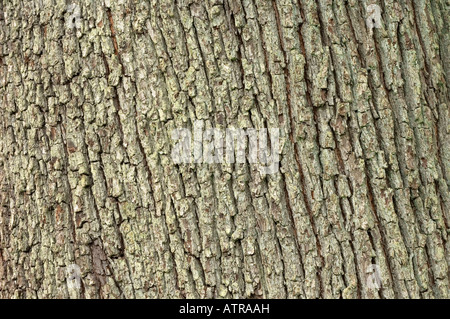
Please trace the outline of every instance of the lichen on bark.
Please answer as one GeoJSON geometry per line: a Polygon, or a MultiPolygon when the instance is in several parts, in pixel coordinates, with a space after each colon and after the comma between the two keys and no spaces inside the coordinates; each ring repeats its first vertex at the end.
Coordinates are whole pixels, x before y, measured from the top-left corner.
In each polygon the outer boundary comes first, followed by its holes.
{"type": "Polygon", "coordinates": [[[449,298],[450,228],[450,74],[449,3],[444,0],[99,0],[0,0],[0,298],[449,298]],[[173,129],[191,127],[199,120],[208,128],[280,128],[280,170],[275,174],[262,174],[252,163],[216,164],[194,163],[176,164],[171,157],[173,129]],[[80,286],[67,284],[67,268],[80,267],[80,286]],[[381,23],[367,23],[370,4],[380,7],[381,23]],[[375,270],[382,284],[374,288],[369,280],[375,270]]]}

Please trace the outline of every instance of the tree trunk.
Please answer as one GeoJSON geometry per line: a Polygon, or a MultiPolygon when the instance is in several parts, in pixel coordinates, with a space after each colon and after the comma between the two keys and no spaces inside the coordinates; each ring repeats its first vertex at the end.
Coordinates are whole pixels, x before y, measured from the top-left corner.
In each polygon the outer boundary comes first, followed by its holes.
{"type": "Polygon", "coordinates": [[[450,232],[450,62],[449,3],[445,0],[98,0],[0,0],[0,298],[449,298],[450,232]],[[172,156],[177,141],[170,136],[176,128],[192,129],[197,122],[208,128],[279,129],[279,147],[270,146],[279,157],[279,170],[267,175],[248,159],[243,163],[177,163],[172,156]]]}

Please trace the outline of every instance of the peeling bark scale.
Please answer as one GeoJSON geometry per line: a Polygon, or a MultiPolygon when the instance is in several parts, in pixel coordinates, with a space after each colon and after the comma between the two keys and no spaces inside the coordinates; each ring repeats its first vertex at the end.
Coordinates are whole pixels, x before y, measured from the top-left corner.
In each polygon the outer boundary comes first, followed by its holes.
{"type": "Polygon", "coordinates": [[[67,0],[0,0],[0,298],[449,298],[450,233],[450,3],[445,0],[67,0]],[[199,120],[208,128],[279,129],[279,171],[263,175],[252,162],[228,163],[175,163],[170,155],[175,143],[170,133],[177,128],[191,128],[199,120]]]}

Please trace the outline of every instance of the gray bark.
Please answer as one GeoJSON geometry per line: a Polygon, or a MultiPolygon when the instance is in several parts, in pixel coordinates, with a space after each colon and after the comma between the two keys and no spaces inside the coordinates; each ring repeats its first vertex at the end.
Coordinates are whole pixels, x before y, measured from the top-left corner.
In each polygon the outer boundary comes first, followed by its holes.
{"type": "Polygon", "coordinates": [[[450,145],[450,75],[449,2],[445,0],[123,0],[73,0],[81,8],[79,17],[68,0],[0,0],[0,298],[449,298],[450,145]],[[175,164],[171,157],[173,128],[191,127],[196,120],[204,120],[206,127],[281,128],[280,169],[276,174],[262,175],[254,164],[175,164]],[[68,284],[67,271],[73,264],[80,268],[80,287],[68,284]],[[371,3],[381,7],[381,21],[367,20],[371,3]],[[381,279],[380,288],[369,285],[375,268],[381,279]]]}

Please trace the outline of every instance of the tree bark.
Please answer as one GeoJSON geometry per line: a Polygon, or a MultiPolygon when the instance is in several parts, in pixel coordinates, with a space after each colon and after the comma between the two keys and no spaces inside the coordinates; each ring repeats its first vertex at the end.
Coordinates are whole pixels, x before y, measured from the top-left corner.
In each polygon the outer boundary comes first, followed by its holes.
{"type": "Polygon", "coordinates": [[[449,298],[450,223],[450,64],[449,1],[442,0],[98,0],[15,0],[0,0],[0,298],[449,298]],[[280,170],[274,174],[262,174],[253,163],[175,164],[170,154],[175,143],[170,134],[175,128],[191,128],[198,119],[210,128],[280,128],[280,170]],[[67,269],[79,268],[79,286],[69,284],[67,269]],[[374,4],[381,8],[381,26],[372,18],[368,6],[374,4]]]}

